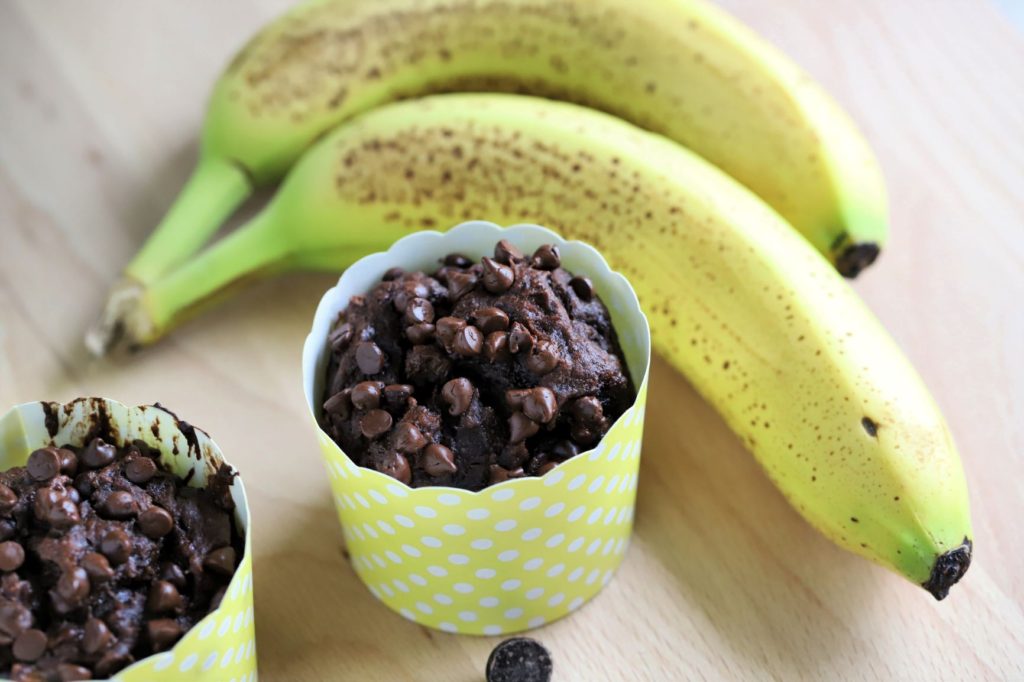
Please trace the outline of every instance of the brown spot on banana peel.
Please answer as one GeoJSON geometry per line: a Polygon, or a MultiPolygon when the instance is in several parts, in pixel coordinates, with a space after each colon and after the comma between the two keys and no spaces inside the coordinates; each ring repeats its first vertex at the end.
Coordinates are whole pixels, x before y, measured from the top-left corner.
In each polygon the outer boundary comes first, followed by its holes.
{"type": "Polygon", "coordinates": [[[933,566],[929,580],[921,585],[938,600],[942,600],[948,595],[949,589],[962,578],[970,566],[973,552],[973,542],[965,536],[961,545],[938,556],[933,566]]]}

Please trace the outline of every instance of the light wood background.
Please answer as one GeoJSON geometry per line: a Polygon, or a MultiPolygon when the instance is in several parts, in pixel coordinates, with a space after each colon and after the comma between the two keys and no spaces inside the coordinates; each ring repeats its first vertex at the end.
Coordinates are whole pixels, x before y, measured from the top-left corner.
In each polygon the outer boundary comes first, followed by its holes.
{"type": "MultiPolygon", "coordinates": [[[[893,240],[880,262],[855,285],[913,359],[947,415],[962,451],[973,502],[976,559],[964,582],[941,604],[911,584],[831,546],[791,510],[737,441],[683,379],[658,361],[653,372],[634,542],[619,576],[589,607],[534,634],[553,650],[557,680],[820,679],[1024,680],[1024,36],[983,0],[787,0],[724,0],[725,5],[791,54],[848,108],[880,154],[892,195],[893,240]]],[[[259,665],[263,680],[479,680],[493,640],[444,635],[410,624],[377,604],[342,558],[341,537],[300,392],[299,353],[316,303],[333,278],[300,274],[257,286],[126,364],[90,361],[79,342],[111,282],[169,204],[194,161],[203,101],[220,67],[253,30],[289,4],[286,0],[3,0],[0,4],[0,405],[94,394],[134,403],[161,401],[210,431],[246,477],[254,507],[259,665]]]]}

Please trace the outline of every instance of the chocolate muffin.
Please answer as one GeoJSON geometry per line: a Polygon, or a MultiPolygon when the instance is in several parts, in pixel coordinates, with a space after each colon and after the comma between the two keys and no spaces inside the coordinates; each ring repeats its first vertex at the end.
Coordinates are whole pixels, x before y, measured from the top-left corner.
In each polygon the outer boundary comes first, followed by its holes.
{"type": "Polygon", "coordinates": [[[161,469],[159,453],[140,440],[118,448],[109,435],[96,435],[83,447],[46,447],[32,452],[26,464],[0,474],[0,676],[26,681],[79,680],[108,677],[137,660],[172,647],[181,636],[219,604],[244,549],[229,489],[235,473],[223,465],[205,489],[190,488],[183,479],[161,469]]]}
{"type": "Polygon", "coordinates": [[[563,270],[557,245],[543,245],[529,257],[504,239],[495,246],[494,256],[475,263],[460,254],[448,254],[434,274],[390,269],[368,294],[352,297],[329,336],[330,355],[325,380],[321,426],[358,465],[373,468],[415,487],[436,485],[475,490],[512,478],[543,474],[572,456],[597,444],[614,420],[632,404],[636,394],[607,309],[586,276],[563,270]]]}

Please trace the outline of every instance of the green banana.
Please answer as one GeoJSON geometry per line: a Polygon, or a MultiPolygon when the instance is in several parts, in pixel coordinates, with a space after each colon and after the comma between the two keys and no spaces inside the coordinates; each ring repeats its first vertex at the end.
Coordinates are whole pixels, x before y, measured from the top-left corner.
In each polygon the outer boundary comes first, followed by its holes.
{"type": "Polygon", "coordinates": [[[259,272],[294,267],[342,268],[355,256],[382,249],[411,230],[446,228],[465,219],[539,223],[594,245],[631,280],[650,319],[656,349],[690,379],[744,441],[797,510],[837,544],[899,572],[941,599],[967,568],[972,551],[966,484],[952,437],[926,388],[890,337],[829,264],[774,211],[724,173],[683,148],[612,117],[576,106],[517,95],[437,95],[381,108],[344,125],[315,146],[292,171],[269,206],[249,224],[147,290],[121,322],[133,342],[148,343],[224,287],[259,272]]]}

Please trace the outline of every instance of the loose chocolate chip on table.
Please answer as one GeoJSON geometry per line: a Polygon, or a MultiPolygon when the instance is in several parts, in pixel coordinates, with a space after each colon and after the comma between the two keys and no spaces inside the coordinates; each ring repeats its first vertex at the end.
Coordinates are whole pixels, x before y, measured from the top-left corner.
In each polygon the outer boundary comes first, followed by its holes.
{"type": "Polygon", "coordinates": [[[435,325],[437,338],[446,348],[452,346],[455,341],[456,337],[467,325],[466,321],[462,319],[448,316],[440,318],[435,325]]]}
{"type": "Polygon", "coordinates": [[[352,340],[354,333],[350,324],[344,323],[331,332],[328,340],[333,350],[338,351],[344,350],[352,340]]]}
{"type": "Polygon", "coordinates": [[[236,553],[233,547],[229,546],[219,548],[215,549],[208,553],[204,559],[203,565],[206,569],[223,576],[229,577],[233,574],[236,563],[236,553]]]}
{"type": "Polygon", "coordinates": [[[443,386],[441,394],[443,399],[449,406],[449,413],[453,416],[458,416],[464,413],[470,406],[473,397],[474,389],[472,384],[467,378],[457,378],[449,381],[443,386]]]}
{"type": "Polygon", "coordinates": [[[427,439],[422,433],[414,424],[407,422],[400,422],[395,429],[395,436],[394,441],[396,449],[405,454],[415,454],[427,444],[427,439]]]}
{"type": "Polygon", "coordinates": [[[4,484],[0,483],[0,513],[5,514],[9,513],[16,506],[18,499],[17,495],[11,488],[4,484]]]}
{"type": "Polygon", "coordinates": [[[13,541],[7,541],[0,544],[0,570],[7,572],[15,571],[23,564],[25,557],[24,549],[20,543],[13,541]]]}
{"type": "Polygon", "coordinates": [[[125,475],[131,482],[142,485],[148,482],[156,474],[157,468],[156,463],[148,457],[140,456],[129,460],[125,466],[125,475]]]}
{"type": "Polygon", "coordinates": [[[104,555],[95,552],[91,552],[84,555],[80,561],[80,565],[85,571],[89,578],[91,583],[97,584],[108,581],[113,578],[114,572],[108,560],[104,555]]]}
{"type": "Polygon", "coordinates": [[[37,481],[46,481],[51,479],[60,472],[60,458],[55,449],[51,448],[44,448],[33,451],[28,459],[26,467],[30,475],[37,481]]]}
{"type": "Polygon", "coordinates": [[[569,286],[582,301],[587,302],[592,300],[594,293],[593,286],[591,280],[584,276],[575,276],[570,281],[569,286]]]}
{"type": "Polygon", "coordinates": [[[453,452],[446,446],[439,444],[432,444],[427,446],[422,455],[421,465],[428,475],[433,476],[439,476],[454,473],[457,469],[453,452]]]}
{"type": "Polygon", "coordinates": [[[539,425],[521,412],[516,412],[508,419],[509,423],[510,435],[509,442],[513,444],[520,443],[539,432],[539,425]]]}
{"type": "Polygon", "coordinates": [[[473,290],[478,282],[477,277],[471,273],[453,272],[448,275],[448,287],[449,299],[454,303],[473,290]]]}
{"type": "Polygon", "coordinates": [[[509,266],[515,261],[524,259],[524,254],[519,248],[507,240],[502,239],[496,244],[494,252],[494,259],[509,266]]]}
{"type": "Polygon", "coordinates": [[[555,245],[550,244],[540,245],[534,253],[531,263],[533,267],[542,270],[554,270],[560,267],[561,264],[559,248],[555,245]]]}
{"type": "Polygon", "coordinates": [[[108,495],[102,504],[101,509],[104,514],[107,518],[118,519],[128,519],[134,517],[138,512],[138,506],[134,497],[130,492],[121,490],[112,492],[108,495]]]}
{"type": "Polygon", "coordinates": [[[548,342],[543,342],[535,346],[532,351],[525,359],[525,366],[529,371],[538,376],[544,375],[552,371],[559,363],[560,359],[552,343],[548,342]]]}
{"type": "Polygon", "coordinates": [[[137,522],[138,528],[148,537],[152,539],[158,539],[170,533],[173,529],[175,524],[172,515],[166,510],[158,506],[151,506],[139,515],[137,522]]]}
{"type": "Polygon", "coordinates": [[[386,411],[379,409],[373,409],[366,413],[360,420],[360,429],[362,434],[367,438],[372,440],[384,434],[391,428],[393,421],[392,416],[386,411]]]}
{"type": "Polygon", "coordinates": [[[487,335],[482,352],[483,356],[487,361],[492,363],[496,361],[504,359],[508,356],[508,334],[505,332],[494,332],[487,335]]]}
{"type": "Polygon", "coordinates": [[[113,641],[114,637],[106,623],[102,620],[93,616],[87,620],[85,624],[82,645],[84,651],[88,654],[93,655],[108,648],[113,641]]]}
{"type": "Polygon", "coordinates": [[[172,583],[180,590],[185,588],[186,584],[186,577],[183,571],[178,565],[171,562],[165,562],[161,565],[159,575],[160,579],[165,580],[172,583]]]}
{"type": "Polygon", "coordinates": [[[88,575],[84,569],[80,567],[75,567],[65,571],[57,581],[55,591],[67,604],[72,605],[80,604],[90,593],[90,584],[88,575]]]}
{"type": "Polygon", "coordinates": [[[45,652],[48,642],[47,636],[43,631],[36,629],[28,629],[21,633],[14,641],[12,651],[15,658],[24,662],[31,662],[36,660],[45,652]]]}
{"type": "Polygon", "coordinates": [[[131,554],[132,548],[132,543],[131,539],[123,529],[116,528],[107,532],[103,538],[100,545],[100,550],[108,559],[112,564],[117,565],[126,561],[131,554]]]}
{"type": "Polygon", "coordinates": [[[557,415],[558,409],[556,396],[552,390],[546,387],[539,386],[529,390],[522,400],[522,412],[532,420],[540,424],[547,424],[557,415]]]}
{"type": "Polygon", "coordinates": [[[496,307],[487,307],[479,309],[473,313],[474,320],[478,328],[487,335],[493,332],[507,331],[510,323],[508,313],[496,307]]]}
{"type": "Polygon", "coordinates": [[[175,611],[181,607],[183,603],[181,595],[173,584],[167,581],[159,580],[153,583],[149,592],[146,604],[146,610],[152,613],[170,613],[175,611]]]}
{"type": "Polygon", "coordinates": [[[553,666],[550,654],[545,647],[533,639],[518,636],[498,644],[489,656],[486,667],[486,682],[549,682],[552,676],[553,666]]]}
{"type": "Polygon", "coordinates": [[[481,353],[483,346],[483,336],[478,328],[467,324],[461,331],[456,334],[452,345],[455,352],[464,357],[474,357],[481,353]]]}
{"type": "Polygon", "coordinates": [[[433,322],[434,318],[434,309],[430,301],[424,298],[414,298],[407,304],[404,314],[405,322],[410,325],[433,322]]]}
{"type": "Polygon", "coordinates": [[[384,361],[384,356],[383,352],[375,343],[368,341],[363,341],[356,348],[356,361],[359,368],[364,374],[371,375],[379,373],[383,369],[384,361]]]}
{"type": "Polygon", "coordinates": [[[411,480],[411,468],[406,457],[398,452],[388,453],[386,458],[379,462],[377,467],[379,471],[403,483],[408,484],[411,480]]]}
{"type": "Polygon", "coordinates": [[[435,332],[435,325],[430,323],[421,323],[406,327],[405,334],[410,342],[417,345],[421,344],[428,343],[434,338],[435,332]]]}
{"type": "Polygon", "coordinates": [[[79,459],[82,464],[89,468],[99,468],[107,465],[114,461],[116,454],[116,447],[105,442],[101,438],[97,437],[90,442],[81,453],[79,459]]]}
{"type": "Polygon", "coordinates": [[[491,293],[496,294],[501,294],[509,290],[514,283],[515,279],[515,274],[512,268],[493,259],[484,257],[482,260],[483,268],[482,281],[485,289],[491,293]]]}
{"type": "Polygon", "coordinates": [[[511,328],[508,339],[508,347],[511,353],[527,352],[533,347],[535,340],[528,330],[522,323],[514,322],[511,328]]]}
{"type": "Polygon", "coordinates": [[[166,649],[172,644],[179,639],[182,634],[181,626],[174,620],[167,618],[150,620],[146,625],[146,631],[147,637],[153,647],[154,651],[161,651],[166,649]]]}
{"type": "Polygon", "coordinates": [[[466,268],[472,266],[472,261],[463,255],[458,253],[452,253],[445,256],[442,262],[445,265],[460,268],[466,268]]]}
{"type": "Polygon", "coordinates": [[[384,384],[378,381],[365,381],[357,384],[352,388],[350,396],[351,401],[354,407],[361,410],[369,410],[379,408],[381,394],[384,384]]]}

